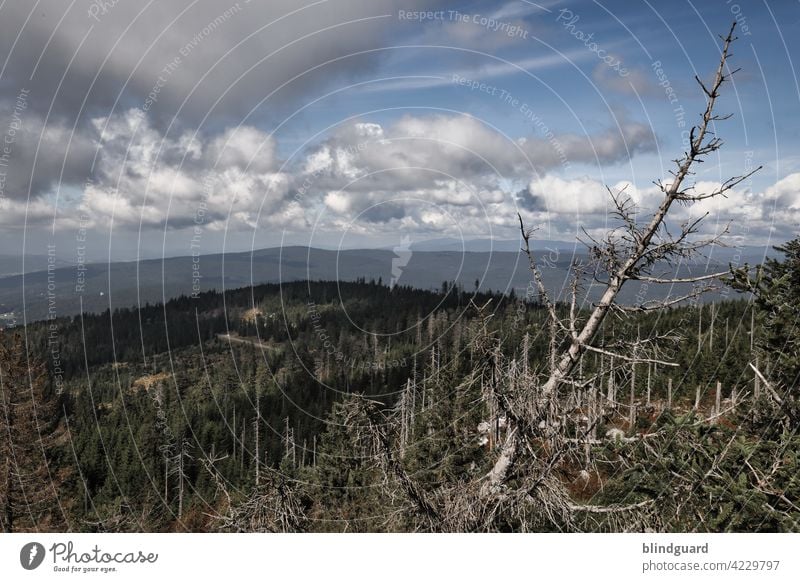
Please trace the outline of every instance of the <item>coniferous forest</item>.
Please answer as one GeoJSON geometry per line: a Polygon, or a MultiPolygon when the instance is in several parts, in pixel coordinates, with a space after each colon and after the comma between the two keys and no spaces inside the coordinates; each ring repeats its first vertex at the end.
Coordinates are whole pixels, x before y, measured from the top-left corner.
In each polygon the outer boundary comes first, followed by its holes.
{"type": "MultiPolygon", "coordinates": [[[[159,305],[28,325],[24,334],[10,330],[3,333],[3,453],[14,451],[0,490],[5,531],[429,531],[445,505],[463,502],[464,488],[489,470],[509,432],[510,416],[492,403],[491,392],[520,390],[546,366],[552,350],[548,307],[536,300],[465,289],[445,281],[438,293],[363,281],[351,283],[318,281],[263,286],[178,299],[159,305]],[[64,377],[56,383],[42,364],[51,350],[59,351],[64,377]],[[55,324],[59,343],[49,342],[55,324]]],[[[755,280],[730,276],[728,283],[751,294],[731,294],[731,299],[606,319],[600,333],[609,347],[633,340],[643,354],[618,357],[604,350],[588,353],[575,380],[562,390],[565,403],[558,418],[563,454],[550,460],[554,467],[545,484],[523,483],[529,495],[542,496],[523,511],[499,506],[492,517],[471,515],[476,505],[454,511],[459,529],[558,531],[797,531],[799,516],[797,383],[799,371],[797,319],[800,306],[800,240],[784,246],[782,259],[768,261],[755,280]],[[565,495],[569,513],[556,513],[549,496],[565,495]],[[646,348],[658,339],[657,356],[646,348]]],[[[558,303],[553,309],[566,315],[572,306],[558,303]]]]}

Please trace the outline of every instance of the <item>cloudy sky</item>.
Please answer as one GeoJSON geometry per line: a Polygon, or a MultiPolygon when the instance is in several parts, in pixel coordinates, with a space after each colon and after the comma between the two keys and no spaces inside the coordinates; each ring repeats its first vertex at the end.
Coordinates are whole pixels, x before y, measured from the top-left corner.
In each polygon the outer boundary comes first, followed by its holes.
{"type": "Polygon", "coordinates": [[[737,19],[740,34],[731,64],[743,69],[726,88],[719,109],[734,116],[715,128],[727,144],[696,176],[698,190],[763,164],[764,169],[725,198],[678,212],[676,220],[709,211],[706,227],[711,232],[732,220],[731,243],[761,245],[795,236],[800,222],[800,88],[793,58],[800,56],[800,5],[796,2],[732,1],[659,3],[622,1],[462,2],[400,0],[138,1],[41,0],[0,3],[0,242],[3,254],[38,253],[54,243],[62,260],[72,260],[81,247],[94,259],[169,256],[298,244],[326,247],[379,247],[438,238],[515,238],[517,211],[546,238],[572,241],[581,228],[598,232],[609,226],[607,187],[624,187],[646,210],[658,199],[653,180],[666,177],[704,103],[693,75],[709,79],[718,59],[721,34],[737,19]]]}

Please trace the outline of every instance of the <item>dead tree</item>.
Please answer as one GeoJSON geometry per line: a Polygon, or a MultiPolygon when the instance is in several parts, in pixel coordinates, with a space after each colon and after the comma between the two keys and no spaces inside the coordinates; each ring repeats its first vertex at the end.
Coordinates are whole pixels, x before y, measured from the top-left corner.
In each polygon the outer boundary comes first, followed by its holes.
{"type": "Polygon", "coordinates": [[[187,461],[191,461],[192,457],[190,452],[192,448],[192,443],[183,437],[180,442],[174,455],[170,460],[170,467],[169,474],[175,477],[177,481],[178,495],[178,519],[182,518],[184,506],[184,498],[187,475],[186,467],[187,461]]]}
{"type": "MultiPolygon", "coordinates": [[[[617,359],[632,360],[626,354],[596,343],[598,332],[609,313],[641,312],[662,309],[696,297],[713,288],[713,281],[728,274],[724,272],[688,277],[668,275],[684,260],[694,257],[710,246],[720,243],[727,229],[710,238],[696,238],[703,217],[683,223],[674,235],[670,230],[668,216],[674,204],[691,205],[704,200],[722,196],[760,169],[730,178],[710,192],[698,192],[689,184],[694,166],[719,149],[723,143],[712,131],[712,124],[730,117],[717,115],[714,111],[722,86],[737,71],[730,71],[727,65],[730,46],[734,39],[735,22],[723,42],[721,57],[711,86],[695,78],[706,98],[706,106],[699,124],[690,130],[688,149],[676,161],[671,182],[655,181],[663,195],[660,204],[643,225],[637,219],[640,211],[625,191],[609,192],[614,208],[613,214],[621,225],[609,232],[603,240],[597,240],[586,233],[586,243],[602,277],[598,277],[604,288],[601,297],[584,321],[573,309],[566,321],[560,317],[544,285],[539,266],[530,247],[531,231],[526,229],[520,216],[520,227],[534,282],[549,315],[550,328],[558,339],[565,338],[565,345],[542,380],[514,399],[501,396],[498,400],[500,406],[508,407],[507,415],[515,425],[509,430],[495,462],[486,477],[485,494],[490,495],[503,487],[517,462],[524,442],[548,436],[561,414],[558,392],[561,386],[568,384],[575,369],[587,350],[604,353],[617,359]],[[617,301],[621,289],[630,280],[662,285],[691,283],[693,290],[683,295],[662,300],[646,300],[631,306],[621,306],[617,301]],[[514,414],[514,409],[536,410],[536,418],[527,418],[514,414]],[[519,399],[535,400],[535,406],[508,403],[519,399]]],[[[668,365],[672,363],[639,357],[637,361],[668,365]]]]}
{"type": "Polygon", "coordinates": [[[216,464],[228,457],[216,457],[212,455],[200,459],[203,466],[212,478],[223,501],[222,511],[215,510],[210,516],[218,530],[228,532],[257,532],[282,533],[304,531],[307,519],[305,512],[308,504],[303,491],[291,479],[269,467],[264,467],[261,479],[249,494],[243,496],[231,493],[229,483],[217,469],[216,464]]]}
{"type": "MultiPolygon", "coordinates": [[[[715,281],[729,272],[681,277],[680,265],[713,245],[720,244],[727,229],[707,238],[699,235],[702,217],[673,227],[668,216],[675,205],[690,205],[724,195],[758,170],[728,179],[712,191],[698,192],[690,182],[694,167],[723,145],[713,132],[713,123],[729,118],[714,113],[722,85],[735,73],[726,66],[734,36],[735,22],[723,42],[719,64],[710,86],[696,78],[707,102],[698,125],[690,130],[687,150],[676,161],[670,182],[655,181],[663,195],[657,208],[646,214],[625,191],[608,191],[618,225],[599,240],[584,232],[592,264],[575,266],[568,309],[561,308],[549,295],[531,242],[532,234],[519,215],[519,224],[532,278],[548,320],[549,346],[547,361],[535,369],[504,361],[498,338],[487,332],[474,339],[474,366],[469,381],[480,382],[486,408],[506,420],[502,438],[493,451],[488,472],[473,481],[439,485],[428,491],[407,473],[392,441],[400,441],[401,414],[373,417],[377,444],[376,448],[386,472],[415,508],[421,528],[444,531],[493,530],[510,525],[522,531],[542,527],[579,530],[579,524],[604,519],[618,530],[644,528],[649,519],[653,500],[611,506],[577,505],[558,471],[568,458],[589,464],[586,446],[593,441],[601,414],[593,411],[580,429],[572,432],[566,427],[570,404],[581,391],[591,388],[595,407],[598,399],[596,389],[608,373],[609,387],[614,389],[614,375],[629,373],[638,365],[673,367],[662,345],[681,339],[676,333],[626,340],[605,341],[602,326],[610,313],[624,319],[630,313],[663,309],[694,298],[714,288],[715,281]],[[661,300],[645,299],[634,305],[621,305],[618,300],[621,289],[632,280],[654,285],[692,284],[691,291],[661,300]],[[591,275],[601,287],[600,299],[587,311],[578,308],[582,280],[591,275]],[[598,374],[585,379],[581,362],[588,352],[612,363],[598,374]]],[[[636,437],[616,438],[627,443],[636,437]]]]}
{"type": "Polygon", "coordinates": [[[260,482],[260,468],[261,464],[260,449],[260,425],[262,421],[260,403],[260,392],[258,384],[255,389],[255,401],[256,415],[253,421],[254,437],[254,449],[255,483],[257,487],[260,482]]]}

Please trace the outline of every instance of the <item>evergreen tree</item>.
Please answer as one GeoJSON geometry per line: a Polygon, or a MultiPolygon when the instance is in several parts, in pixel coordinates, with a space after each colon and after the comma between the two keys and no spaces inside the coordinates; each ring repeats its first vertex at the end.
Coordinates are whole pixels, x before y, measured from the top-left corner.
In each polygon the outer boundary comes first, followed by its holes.
{"type": "Polygon", "coordinates": [[[58,434],[58,411],[56,397],[49,393],[46,369],[42,362],[28,357],[24,340],[20,334],[15,334],[9,343],[0,334],[0,458],[2,462],[0,480],[0,524],[4,532],[52,529],[61,518],[58,505],[58,491],[62,478],[51,469],[50,464],[58,434]]]}
{"type": "Polygon", "coordinates": [[[800,378],[800,236],[791,241],[775,248],[784,255],[782,259],[768,258],[755,279],[751,279],[745,269],[735,273],[734,285],[753,292],[759,309],[762,325],[761,350],[764,356],[769,359],[769,375],[780,384],[788,388],[796,387],[800,378]]]}

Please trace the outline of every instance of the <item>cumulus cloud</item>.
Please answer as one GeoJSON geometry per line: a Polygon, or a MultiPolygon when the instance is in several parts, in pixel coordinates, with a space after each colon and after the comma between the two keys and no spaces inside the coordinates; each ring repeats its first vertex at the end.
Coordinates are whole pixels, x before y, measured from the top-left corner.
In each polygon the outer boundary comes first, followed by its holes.
{"type": "MultiPolygon", "coordinates": [[[[0,226],[3,230],[14,231],[19,231],[31,227],[52,225],[54,220],[54,207],[45,201],[41,200],[34,200],[30,202],[23,200],[18,200],[10,198],[0,198],[0,226]]],[[[77,222],[69,221],[74,226],[77,222]]]]}
{"type": "MultiPolygon", "coordinates": [[[[800,173],[792,173],[762,191],[752,191],[748,188],[737,188],[726,192],[726,196],[719,196],[687,205],[674,205],[666,225],[673,232],[678,232],[681,224],[703,218],[698,235],[721,235],[726,228],[728,232],[724,236],[727,243],[737,245],[757,244],[770,240],[784,240],[794,237],[800,229],[800,173]]],[[[566,179],[554,175],[534,180],[515,195],[518,203],[532,223],[547,223],[555,234],[575,233],[579,227],[599,236],[615,224],[610,217],[612,206],[606,185],[589,177],[566,179]]],[[[643,220],[653,212],[662,199],[662,192],[655,185],[638,186],[626,181],[607,185],[614,191],[622,191],[634,201],[639,210],[639,219],[643,220]]],[[[702,180],[694,184],[694,193],[713,193],[722,186],[719,182],[702,180]]]]}
{"type": "Polygon", "coordinates": [[[520,199],[524,207],[534,212],[562,214],[566,217],[584,214],[589,215],[607,212],[608,193],[602,183],[588,178],[581,178],[569,180],[554,176],[546,176],[531,182],[528,188],[519,193],[520,199]]]}
{"type": "MultiPolygon", "coordinates": [[[[5,56],[0,77],[0,132],[16,121],[14,109],[21,93],[25,98],[2,195],[18,199],[47,194],[58,186],[80,187],[93,174],[95,122],[98,118],[117,119],[132,107],[147,112],[152,129],[173,132],[205,122],[213,126],[201,128],[206,133],[243,123],[252,127],[283,116],[312,90],[370,73],[385,52],[369,50],[383,46],[398,33],[394,25],[397,6],[411,10],[419,5],[438,6],[440,1],[402,0],[310,0],[300,3],[290,0],[216,2],[212,0],[182,0],[154,3],[41,0],[35,3],[3,3],[0,7],[0,52],[5,56]]],[[[229,143],[229,136],[220,136],[220,142],[208,145],[211,157],[215,147],[226,152],[219,165],[240,167],[242,150],[250,155],[252,134],[240,130],[234,136],[238,143],[229,143]]],[[[259,164],[275,154],[266,150],[262,159],[252,161],[255,173],[270,170],[259,164]]],[[[180,156],[194,144],[177,144],[180,156]]],[[[160,152],[168,160],[171,151],[160,152]]]]}
{"type": "Polygon", "coordinates": [[[775,205],[784,211],[793,215],[796,220],[798,212],[800,214],[800,173],[794,173],[787,176],[766,190],[764,196],[764,201],[767,206],[775,205]]]}
{"type": "Polygon", "coordinates": [[[97,130],[100,148],[93,181],[82,192],[81,208],[96,224],[106,224],[113,219],[115,225],[182,228],[194,225],[221,228],[228,222],[253,227],[258,224],[260,210],[265,223],[286,218],[280,212],[291,212],[291,208],[284,208],[282,203],[288,192],[289,177],[279,171],[274,139],[264,131],[248,126],[233,127],[210,139],[204,140],[186,132],[175,137],[166,136],[150,124],[149,119],[134,108],[121,115],[95,119],[92,124],[97,130]]]}
{"type": "Polygon", "coordinates": [[[567,164],[605,164],[628,160],[637,152],[651,149],[653,134],[643,125],[626,122],[615,130],[609,129],[585,136],[548,133],[544,136],[509,137],[471,115],[432,115],[405,115],[386,125],[361,121],[340,126],[331,136],[309,149],[298,163],[291,190],[302,193],[306,202],[320,201],[321,225],[331,229],[360,227],[362,234],[400,229],[430,234],[453,235],[468,233],[484,235],[494,226],[513,227],[518,209],[539,214],[546,213],[568,222],[579,211],[584,214],[605,213],[607,196],[603,185],[587,179],[569,180],[558,175],[567,164]],[[524,195],[514,195],[518,183],[528,184],[524,195]]]}
{"type": "MultiPolygon", "coordinates": [[[[571,178],[553,170],[559,162],[546,145],[557,138],[573,162],[606,163],[647,147],[649,132],[635,124],[626,126],[617,137],[611,129],[588,136],[555,135],[550,138],[507,138],[475,118],[464,115],[405,116],[388,125],[361,121],[347,124],[294,160],[280,160],[276,138],[259,128],[243,125],[206,135],[185,131],[166,134],[137,109],[91,120],[91,132],[79,137],[89,151],[97,153],[92,180],[81,187],[78,199],[60,201],[57,212],[50,197],[26,203],[4,199],[5,223],[19,223],[25,215],[30,225],[59,217],[61,226],[74,228],[71,203],[97,227],[114,223],[115,228],[187,228],[198,224],[213,229],[228,227],[305,229],[320,212],[324,229],[358,228],[367,234],[393,228],[424,232],[485,234],[493,226],[512,227],[518,210],[534,223],[548,222],[554,235],[576,232],[576,226],[599,230],[608,226],[609,201],[606,185],[587,176],[571,178]]],[[[768,233],[775,223],[797,222],[800,212],[800,174],[792,174],[759,194],[737,189],[727,196],[687,207],[676,207],[673,219],[680,222],[709,212],[708,227],[717,228],[728,219],[751,224],[749,234],[768,233]],[[779,217],[771,209],[780,208],[779,217]]],[[[654,186],[639,187],[625,181],[608,186],[624,190],[644,209],[653,208],[661,195],[654,186]]],[[[697,191],[710,191],[720,186],[713,182],[698,182],[697,191]]]]}
{"type": "Polygon", "coordinates": [[[207,157],[213,160],[215,166],[225,168],[235,168],[241,170],[250,170],[256,172],[269,172],[276,169],[276,161],[275,140],[267,136],[264,132],[253,127],[244,126],[230,128],[212,140],[210,144],[207,157]]]}
{"type": "Polygon", "coordinates": [[[347,125],[309,152],[305,164],[305,172],[315,174],[316,185],[320,190],[345,189],[349,192],[372,191],[416,191],[423,187],[438,193],[448,188],[455,201],[463,195],[465,189],[457,184],[470,184],[476,190],[503,179],[527,179],[533,174],[544,173],[569,163],[612,163],[629,159],[637,152],[652,150],[654,143],[652,132],[644,125],[626,122],[616,129],[610,129],[587,136],[572,134],[551,134],[546,137],[531,136],[512,139],[470,115],[444,115],[416,116],[406,115],[385,128],[377,124],[355,123],[347,125]]]}

